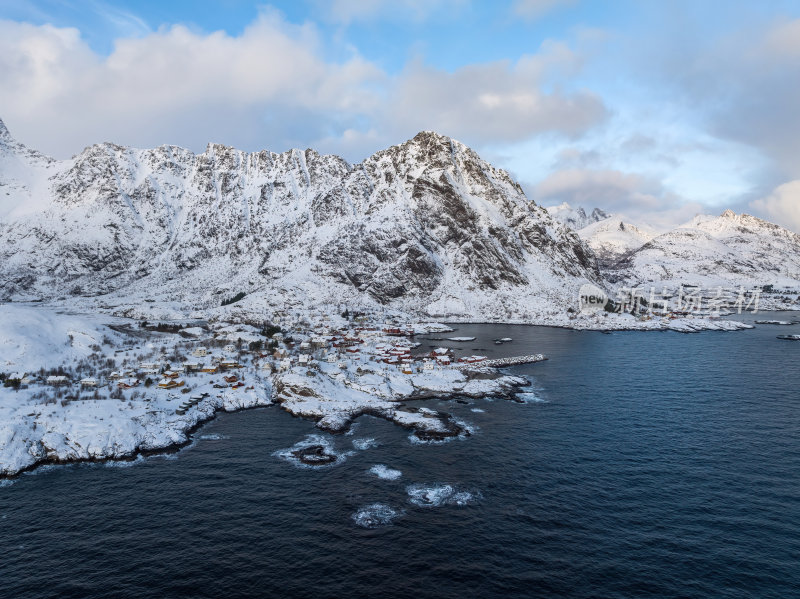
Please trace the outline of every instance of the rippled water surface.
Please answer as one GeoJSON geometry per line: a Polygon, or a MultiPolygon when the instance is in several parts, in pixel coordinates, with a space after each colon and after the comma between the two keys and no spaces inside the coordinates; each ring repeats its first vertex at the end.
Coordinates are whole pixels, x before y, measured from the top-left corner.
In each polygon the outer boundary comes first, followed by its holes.
{"type": "Polygon", "coordinates": [[[0,597],[563,597],[800,597],[800,343],[775,339],[794,327],[763,327],[738,333],[596,333],[534,327],[463,325],[456,335],[478,337],[474,342],[458,343],[422,340],[425,345],[450,345],[462,352],[497,356],[545,352],[549,362],[511,369],[533,379],[524,405],[506,401],[418,402],[427,407],[450,411],[476,427],[472,437],[435,446],[411,444],[408,431],[373,417],[359,419],[351,435],[328,437],[341,458],[332,467],[304,469],[281,457],[281,452],[318,433],[312,423],[271,408],[221,416],[197,433],[195,445],[175,455],[122,464],[46,468],[0,486],[0,597]],[[514,342],[496,347],[492,339],[511,336],[514,342]]]}

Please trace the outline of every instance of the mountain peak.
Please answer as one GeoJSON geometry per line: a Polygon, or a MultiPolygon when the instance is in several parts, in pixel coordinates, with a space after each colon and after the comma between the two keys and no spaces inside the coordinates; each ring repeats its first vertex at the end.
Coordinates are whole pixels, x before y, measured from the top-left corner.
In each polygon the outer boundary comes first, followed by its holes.
{"type": "Polygon", "coordinates": [[[589,215],[582,206],[572,207],[568,202],[564,202],[556,206],[547,207],[546,209],[554,219],[564,224],[577,231],[593,224],[610,218],[610,215],[600,208],[594,208],[589,215]]]}
{"type": "Polygon", "coordinates": [[[734,211],[730,209],[726,209],[720,216],[723,218],[734,218],[737,216],[735,212],[734,211]]]}
{"type": "Polygon", "coordinates": [[[12,140],[10,133],[1,118],[0,120],[0,140],[8,141],[12,140]]]}
{"type": "Polygon", "coordinates": [[[449,143],[452,139],[433,130],[425,130],[417,133],[412,139],[412,141],[426,143],[432,143],[430,142],[439,143],[449,143]]]}

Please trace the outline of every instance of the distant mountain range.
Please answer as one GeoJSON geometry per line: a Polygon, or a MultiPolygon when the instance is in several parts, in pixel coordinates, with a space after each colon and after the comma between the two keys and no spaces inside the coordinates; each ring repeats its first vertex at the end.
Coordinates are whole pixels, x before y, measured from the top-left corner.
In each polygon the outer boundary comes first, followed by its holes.
{"type": "MultiPolygon", "coordinates": [[[[700,215],[672,230],[661,232],[646,224],[634,224],[621,215],[610,215],[596,208],[587,219],[588,224],[578,230],[578,234],[595,253],[604,277],[609,283],[635,286],[652,284],[673,288],[683,285],[699,286],[707,289],[719,287],[753,287],[800,288],[800,235],[774,224],[746,214],[738,214],[726,209],[720,216],[700,215]]],[[[573,222],[576,215],[587,215],[583,209],[574,209],[567,204],[547,209],[556,218],[565,222],[573,222]]]]}

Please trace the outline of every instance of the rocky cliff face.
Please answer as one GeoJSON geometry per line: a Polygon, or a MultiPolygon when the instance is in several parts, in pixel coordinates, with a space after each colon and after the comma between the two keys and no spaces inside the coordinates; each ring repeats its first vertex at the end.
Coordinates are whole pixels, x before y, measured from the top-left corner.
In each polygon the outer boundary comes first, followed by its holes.
{"type": "Polygon", "coordinates": [[[559,205],[545,208],[553,218],[558,221],[577,231],[596,223],[609,219],[612,216],[601,209],[596,207],[588,215],[583,207],[579,207],[573,208],[569,203],[565,202],[559,205]]]}
{"type": "Polygon", "coordinates": [[[21,299],[87,296],[116,305],[152,300],[177,302],[198,309],[220,306],[221,300],[241,292],[248,294],[242,305],[255,309],[296,302],[308,306],[341,302],[381,305],[431,315],[457,315],[483,319],[524,318],[567,308],[582,282],[601,280],[593,254],[574,233],[526,198],[518,184],[459,142],[431,132],[420,133],[411,140],[379,152],[357,165],[310,150],[248,153],[211,143],[201,155],[171,145],[143,151],[109,144],[93,145],[68,161],[54,161],[22,146],[0,127],[0,151],[0,298],[21,299]]]}

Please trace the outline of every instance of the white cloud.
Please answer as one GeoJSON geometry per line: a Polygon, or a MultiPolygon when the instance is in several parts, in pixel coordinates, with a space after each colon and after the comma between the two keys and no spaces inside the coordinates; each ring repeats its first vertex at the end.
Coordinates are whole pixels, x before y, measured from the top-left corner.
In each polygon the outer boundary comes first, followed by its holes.
{"type": "Polygon", "coordinates": [[[535,200],[546,205],[565,201],[576,206],[598,206],[611,211],[628,210],[632,207],[638,208],[655,209],[661,205],[662,201],[658,196],[662,194],[661,185],[640,175],[612,170],[567,169],[556,171],[535,186],[534,191],[535,200]]]}
{"type": "Polygon", "coordinates": [[[577,58],[565,47],[559,44],[544,49],[541,54],[525,56],[515,63],[505,61],[465,66],[451,73],[417,63],[411,64],[396,81],[389,98],[385,120],[393,123],[398,130],[409,132],[425,129],[434,129],[472,144],[481,144],[499,141],[518,141],[543,132],[557,132],[572,136],[579,135],[605,118],[606,109],[601,99],[588,91],[569,93],[557,90],[547,93],[541,91],[549,70],[573,70],[577,58]]]}
{"type": "Polygon", "coordinates": [[[377,67],[356,55],[339,64],[324,61],[316,31],[312,26],[292,26],[272,12],[265,12],[237,38],[221,32],[202,34],[178,25],[140,38],[119,39],[112,54],[105,59],[92,52],[77,30],[0,21],[0,113],[16,136],[32,146],[63,156],[95,141],[110,140],[139,146],[169,142],[203,148],[208,140],[259,147],[272,140],[257,141],[267,130],[278,134],[280,143],[288,141],[287,118],[294,118],[296,139],[305,137],[331,115],[346,116],[371,111],[377,100],[370,86],[386,78],[377,67]]]}
{"type": "Polygon", "coordinates": [[[751,202],[750,206],[757,212],[774,222],[800,233],[800,180],[794,180],[779,186],[768,196],[751,202]]]}
{"type": "Polygon", "coordinates": [[[553,82],[580,70],[582,58],[563,43],[545,42],[538,53],[509,61],[470,65],[449,73],[416,61],[393,77],[354,52],[342,62],[327,60],[325,44],[314,25],[292,25],[269,9],[236,37],[223,32],[203,33],[178,25],[140,37],[119,39],[107,58],[93,52],[77,30],[0,21],[0,115],[17,138],[33,147],[64,158],[95,142],[110,141],[144,148],[170,142],[200,151],[210,140],[250,150],[267,148],[279,151],[295,146],[316,147],[321,151],[341,151],[351,160],[406,138],[423,129],[434,129],[470,144],[501,143],[551,131],[576,136],[603,119],[607,112],[600,98],[587,91],[569,92],[554,88],[553,82]]]}
{"type": "Polygon", "coordinates": [[[583,169],[575,168],[555,171],[530,189],[530,195],[539,205],[550,206],[566,202],[573,206],[588,209],[598,207],[609,212],[623,215],[635,224],[648,224],[662,230],[674,227],[701,213],[707,213],[708,209],[699,203],[688,201],[667,189],[656,179],[638,174],[611,169],[583,169]]]}
{"type": "Polygon", "coordinates": [[[765,36],[764,43],[764,51],[775,58],[783,60],[793,60],[800,57],[800,19],[795,20],[779,22],[770,29],[765,36]]]}
{"type": "Polygon", "coordinates": [[[647,71],[644,77],[658,71],[664,83],[670,87],[676,85],[678,93],[675,97],[686,113],[704,121],[709,133],[723,140],[730,140],[756,148],[772,160],[779,173],[779,180],[800,178],[800,110],[800,33],[800,19],[749,23],[734,32],[711,38],[699,35],[676,46],[674,39],[662,39],[661,64],[651,58],[640,66],[647,71]]]}

